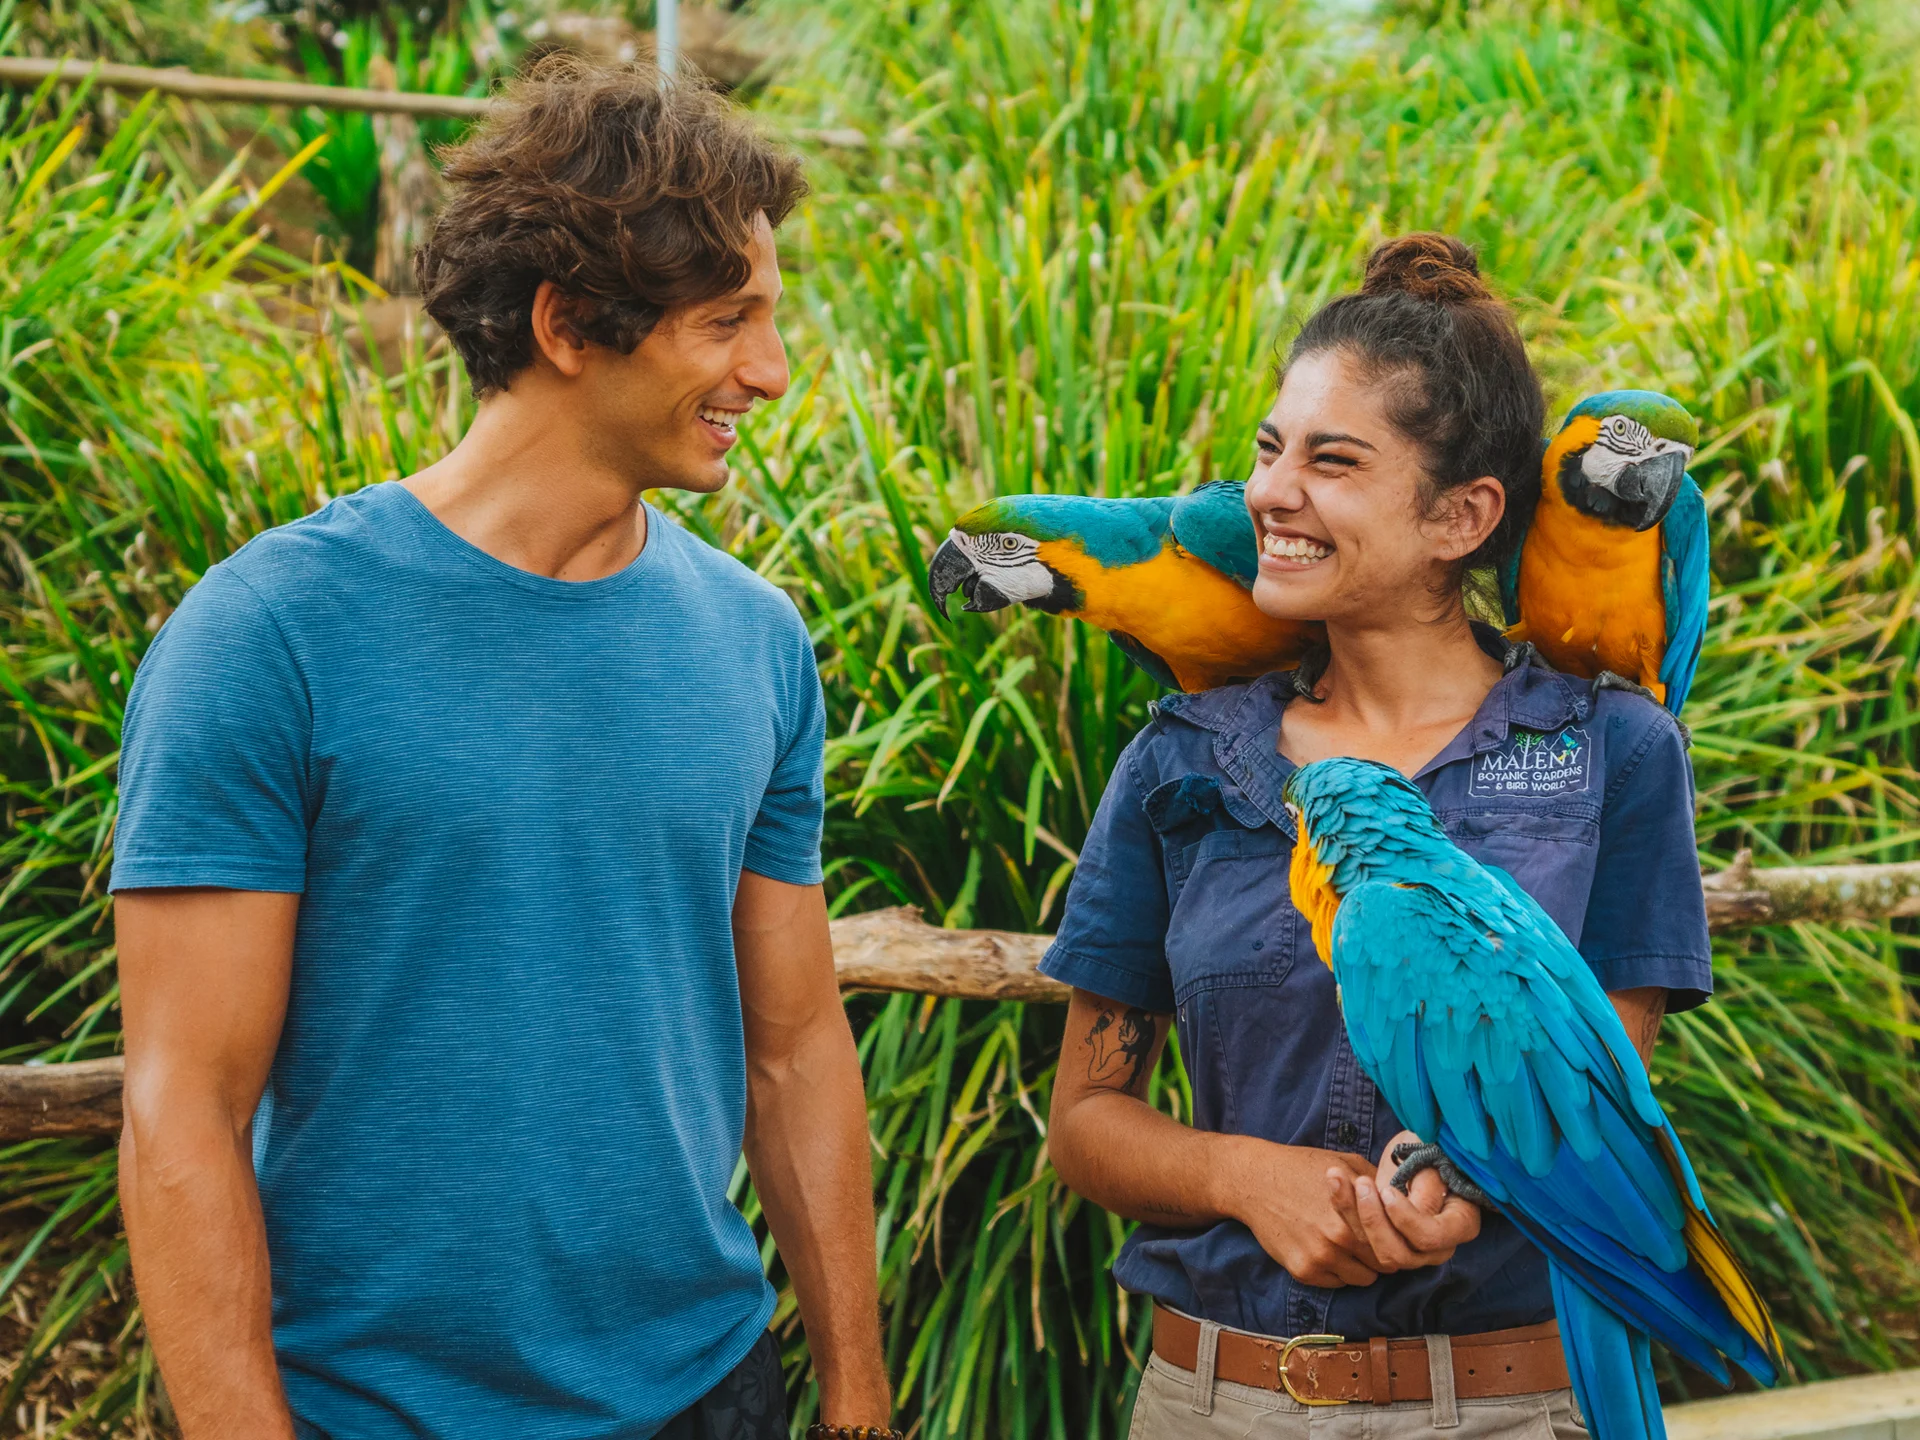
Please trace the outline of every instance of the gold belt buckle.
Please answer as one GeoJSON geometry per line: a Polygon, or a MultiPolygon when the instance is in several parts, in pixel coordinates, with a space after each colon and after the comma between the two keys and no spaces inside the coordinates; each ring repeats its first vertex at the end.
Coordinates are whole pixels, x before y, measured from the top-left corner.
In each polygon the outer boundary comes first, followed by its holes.
{"type": "Polygon", "coordinates": [[[1291,1354],[1299,1346],[1332,1346],[1344,1343],[1345,1336],[1330,1334],[1309,1334],[1290,1338],[1286,1341],[1279,1358],[1279,1377],[1286,1393],[1298,1403],[1310,1407],[1338,1406],[1350,1403],[1347,1399],[1310,1397],[1297,1391],[1291,1382],[1288,1365],[1291,1354]]]}

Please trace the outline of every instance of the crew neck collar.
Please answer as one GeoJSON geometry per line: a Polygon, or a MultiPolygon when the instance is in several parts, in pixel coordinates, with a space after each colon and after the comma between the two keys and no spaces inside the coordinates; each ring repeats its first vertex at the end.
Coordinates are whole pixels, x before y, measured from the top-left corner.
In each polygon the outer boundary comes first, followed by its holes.
{"type": "Polygon", "coordinates": [[[470,542],[447,526],[420,498],[399,481],[388,481],[369,488],[371,492],[386,492],[384,504],[405,518],[428,548],[461,561],[474,570],[529,592],[576,603],[596,601],[626,591],[647,572],[664,542],[662,533],[668,522],[658,509],[642,499],[646,517],[646,538],[638,555],[614,574],[583,581],[564,580],[529,571],[502,560],[470,542]]]}

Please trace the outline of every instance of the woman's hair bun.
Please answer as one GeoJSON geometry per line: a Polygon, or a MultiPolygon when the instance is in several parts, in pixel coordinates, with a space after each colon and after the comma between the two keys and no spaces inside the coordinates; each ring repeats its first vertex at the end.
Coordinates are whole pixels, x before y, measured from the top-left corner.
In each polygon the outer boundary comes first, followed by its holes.
{"type": "Polygon", "coordinates": [[[1399,237],[1378,245],[1367,259],[1361,294],[1372,295],[1400,292],[1422,301],[1444,304],[1457,304],[1491,299],[1491,291],[1481,279],[1473,250],[1457,238],[1425,231],[1399,237]]]}

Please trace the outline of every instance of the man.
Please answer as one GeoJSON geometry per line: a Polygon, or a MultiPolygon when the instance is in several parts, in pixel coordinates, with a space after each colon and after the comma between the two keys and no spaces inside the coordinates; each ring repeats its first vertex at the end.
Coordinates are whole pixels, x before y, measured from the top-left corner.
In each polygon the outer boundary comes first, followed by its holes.
{"type": "Polygon", "coordinates": [[[263,535],[208,573],[154,641],[129,701],[114,873],[128,1058],[121,1186],[144,1313],[186,1440],[785,1436],[771,1287],[728,1186],[742,1148],[798,1298],[828,1424],[885,1426],[890,1405],[878,1337],[868,1135],[857,1057],[835,984],[819,865],[824,711],[809,636],[788,598],[642,503],[643,489],[718,490],[741,416],[787,390],[773,231],[804,191],[798,168],[707,92],[644,73],[547,62],[448,161],[451,199],[417,261],[427,308],[463,357],[481,405],[467,436],[440,462],[263,535]]]}

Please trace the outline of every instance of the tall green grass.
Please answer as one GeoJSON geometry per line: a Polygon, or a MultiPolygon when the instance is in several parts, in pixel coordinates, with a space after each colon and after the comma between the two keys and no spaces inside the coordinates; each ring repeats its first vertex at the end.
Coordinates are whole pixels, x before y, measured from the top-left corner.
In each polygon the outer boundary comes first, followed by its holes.
{"type": "MultiPolygon", "coordinates": [[[[795,391],[744,435],[735,485],[706,501],[667,497],[688,524],[790,590],[814,629],[830,703],[828,868],[837,912],[906,901],[951,926],[1050,927],[1105,777],[1154,691],[1095,635],[1024,612],[942,621],[925,600],[922,561],[956,512],[997,491],[1165,492],[1244,470],[1277,339],[1317,300],[1350,284],[1375,237],[1419,226],[1462,232],[1516,303],[1560,398],[1625,380],[1669,388],[1708,422],[1702,457],[1721,583],[1693,710],[1703,854],[1717,865],[1745,846],[1766,862],[1913,858],[1920,829],[1915,756],[1915,412],[1920,409],[1913,36],[1894,10],[1753,0],[1438,7],[1360,26],[1281,6],[1105,0],[765,0],[761,19],[792,54],[764,103],[793,125],[856,125],[900,143],[814,160],[815,199],[787,230],[795,391]]],[[[107,898],[115,745],[127,681],[150,633],[199,572],[253,534],[359,484],[410,471],[458,435],[465,401],[445,352],[414,343],[390,374],[347,342],[358,291],[268,252],[237,181],[191,192],[153,159],[155,112],[80,137],[49,101],[19,110],[0,139],[0,368],[10,432],[0,453],[0,671],[10,710],[0,741],[0,1058],[108,1054],[117,1043],[107,898]]],[[[1144,1317],[1104,1276],[1125,1227],[1062,1191],[1043,1155],[1057,1009],[895,998],[850,1000],[869,1077],[888,1342],[905,1414],[927,1435],[1101,1437],[1120,1434],[1144,1317]]],[[[1920,1360],[1919,1079],[1910,931],[1800,925],[1721,943],[1718,1004],[1673,1021],[1656,1073],[1715,1202],[1769,1292],[1801,1376],[1920,1360]]],[[[109,1151],[39,1141],[0,1152],[1,1288],[26,1264],[65,1277],[0,1396],[7,1415],[62,1339],[125,1287],[109,1151]]],[[[151,1424],[153,1375],[131,1328],[68,1425],[80,1434],[151,1424]]],[[[1185,1114],[1183,1076],[1171,1060],[1156,1081],[1157,1102],[1185,1114]]],[[[804,1359],[789,1299],[779,1317],[796,1368],[804,1359]]]]}

